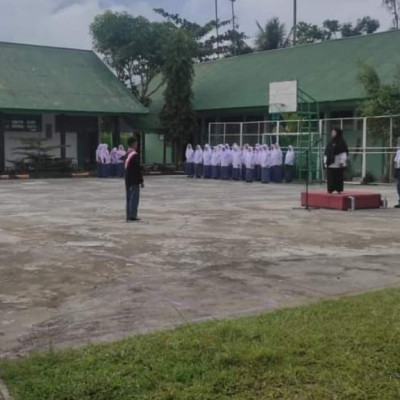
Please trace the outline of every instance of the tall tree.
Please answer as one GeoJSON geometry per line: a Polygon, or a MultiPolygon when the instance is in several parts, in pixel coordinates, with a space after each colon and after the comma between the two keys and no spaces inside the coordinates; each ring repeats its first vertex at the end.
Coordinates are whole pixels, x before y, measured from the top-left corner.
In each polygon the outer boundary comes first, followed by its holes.
{"type": "Polygon", "coordinates": [[[150,83],[156,75],[160,73],[163,64],[162,47],[165,39],[175,28],[172,24],[160,23],[152,23],[142,16],[135,17],[125,12],[117,13],[107,11],[95,17],[90,29],[95,50],[102,54],[105,62],[115,71],[119,79],[127,85],[140,102],[145,105],[149,105],[151,93],[149,87],[150,83]]]}
{"type": "Polygon", "coordinates": [[[166,87],[164,93],[164,105],[161,114],[161,120],[166,140],[173,144],[174,152],[175,164],[179,164],[181,151],[184,142],[188,140],[196,127],[196,117],[192,107],[193,92],[192,87],[194,76],[193,57],[196,51],[196,44],[194,38],[183,29],[179,28],[176,32],[172,33],[164,49],[165,58],[164,59],[163,74],[166,87]]]}
{"type": "Polygon", "coordinates": [[[395,29],[399,29],[400,25],[400,1],[398,0],[382,0],[382,3],[385,8],[392,14],[393,18],[393,25],[395,29]]]}
{"type": "Polygon", "coordinates": [[[274,17],[265,24],[264,28],[257,20],[256,22],[258,29],[255,42],[257,50],[262,51],[267,50],[271,50],[280,48],[284,47],[286,40],[286,33],[285,24],[281,23],[278,17],[274,17]]]}
{"type": "Polygon", "coordinates": [[[173,14],[168,12],[161,8],[156,8],[155,12],[165,18],[167,22],[174,24],[177,28],[181,28],[194,37],[197,43],[196,49],[194,57],[196,61],[201,62],[217,58],[222,56],[227,57],[234,55],[244,54],[252,51],[245,41],[247,37],[244,32],[241,32],[236,29],[229,29],[223,33],[222,28],[227,26],[232,22],[228,20],[219,21],[211,20],[204,25],[200,25],[182,18],[179,14],[173,14]],[[219,36],[210,34],[218,24],[219,36]]]}

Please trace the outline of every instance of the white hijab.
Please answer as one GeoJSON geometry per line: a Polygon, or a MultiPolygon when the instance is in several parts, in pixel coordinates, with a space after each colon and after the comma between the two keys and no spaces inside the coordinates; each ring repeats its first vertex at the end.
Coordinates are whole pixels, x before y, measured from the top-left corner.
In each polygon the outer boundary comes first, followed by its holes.
{"type": "Polygon", "coordinates": [[[210,147],[207,143],[204,148],[203,157],[203,163],[206,167],[207,166],[211,165],[212,152],[210,147]]]}
{"type": "Polygon", "coordinates": [[[285,165],[293,166],[295,161],[295,153],[293,148],[290,144],[288,147],[288,150],[286,154],[285,161],[285,165]]]}
{"type": "Polygon", "coordinates": [[[203,162],[203,153],[202,149],[200,145],[197,145],[194,154],[194,160],[195,164],[202,164],[203,162]]]}
{"type": "Polygon", "coordinates": [[[186,154],[185,152],[186,162],[189,163],[193,163],[194,161],[194,151],[191,144],[188,144],[186,148],[186,154]]]}
{"type": "Polygon", "coordinates": [[[398,149],[396,154],[395,159],[394,161],[396,165],[396,169],[399,169],[400,167],[400,149],[398,149]]]}

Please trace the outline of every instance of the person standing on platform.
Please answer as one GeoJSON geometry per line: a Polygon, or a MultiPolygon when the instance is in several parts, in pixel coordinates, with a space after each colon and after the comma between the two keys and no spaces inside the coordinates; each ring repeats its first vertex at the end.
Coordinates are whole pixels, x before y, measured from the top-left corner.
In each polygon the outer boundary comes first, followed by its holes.
{"type": "Polygon", "coordinates": [[[295,160],[295,153],[293,147],[294,146],[288,145],[288,150],[285,157],[285,179],[286,183],[290,183],[293,182],[295,173],[295,166],[294,168],[295,160]]]}
{"type": "Polygon", "coordinates": [[[348,158],[348,147],[343,137],[343,131],[339,128],[332,129],[331,140],[330,140],[325,150],[324,162],[327,172],[327,187],[328,193],[332,194],[334,192],[342,193],[344,189],[344,171],[347,166],[348,158]]]}
{"type": "Polygon", "coordinates": [[[252,183],[254,179],[254,159],[255,155],[252,147],[248,147],[247,154],[245,155],[246,173],[246,183],[252,183]]]}
{"type": "Polygon", "coordinates": [[[188,144],[186,148],[185,156],[186,160],[186,165],[185,163],[186,170],[186,174],[189,178],[193,178],[194,176],[194,151],[191,144],[188,144]]]}
{"type": "Polygon", "coordinates": [[[262,149],[261,156],[262,179],[261,182],[264,184],[268,184],[270,181],[270,154],[269,150],[268,145],[264,145],[262,149]]]}
{"type": "Polygon", "coordinates": [[[398,204],[395,207],[395,208],[400,209],[400,149],[399,149],[396,154],[395,159],[395,175],[397,182],[397,190],[399,198],[398,204]]]}
{"type": "Polygon", "coordinates": [[[203,175],[205,179],[211,179],[212,175],[212,168],[211,164],[212,152],[210,147],[207,143],[204,148],[203,157],[203,175]]]}
{"type": "Polygon", "coordinates": [[[118,147],[117,156],[117,176],[121,178],[124,176],[124,161],[126,154],[126,152],[123,145],[119,145],[118,147]]]}
{"type": "Polygon", "coordinates": [[[125,169],[126,202],[126,221],[129,222],[139,221],[138,214],[138,210],[140,194],[140,188],[144,188],[144,183],[139,158],[137,152],[138,142],[134,137],[128,138],[128,149],[124,165],[125,169]]]}
{"type": "Polygon", "coordinates": [[[203,169],[203,153],[202,149],[200,145],[197,145],[194,154],[195,174],[196,178],[198,178],[198,179],[202,177],[203,169]]]}

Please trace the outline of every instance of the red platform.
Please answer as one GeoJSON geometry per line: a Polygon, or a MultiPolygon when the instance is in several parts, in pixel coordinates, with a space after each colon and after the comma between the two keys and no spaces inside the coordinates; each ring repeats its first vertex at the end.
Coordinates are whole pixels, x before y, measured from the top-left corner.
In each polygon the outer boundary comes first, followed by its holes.
{"type": "MultiPolygon", "coordinates": [[[[340,194],[329,194],[326,192],[321,192],[311,191],[308,195],[308,205],[311,207],[342,210],[345,211],[353,209],[353,201],[354,203],[354,209],[376,209],[382,207],[383,204],[381,195],[376,193],[356,192],[344,192],[340,194]]],[[[306,206],[306,193],[301,193],[301,202],[302,206],[306,206]]]]}

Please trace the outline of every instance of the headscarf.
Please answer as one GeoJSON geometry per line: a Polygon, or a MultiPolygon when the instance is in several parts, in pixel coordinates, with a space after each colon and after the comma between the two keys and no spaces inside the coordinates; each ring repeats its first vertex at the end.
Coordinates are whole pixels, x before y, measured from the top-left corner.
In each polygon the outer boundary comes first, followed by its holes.
{"type": "Polygon", "coordinates": [[[126,152],[123,145],[119,145],[118,147],[117,154],[117,163],[120,164],[124,163],[125,155],[126,157],[126,152]]]}
{"type": "Polygon", "coordinates": [[[203,165],[207,166],[211,165],[211,162],[212,152],[210,147],[207,143],[204,148],[203,155],[203,165]]]}
{"type": "Polygon", "coordinates": [[[254,167],[254,155],[253,148],[249,146],[247,151],[244,157],[245,164],[247,169],[253,169],[254,167]]]}
{"type": "Polygon", "coordinates": [[[193,163],[194,161],[194,151],[191,144],[188,144],[186,148],[185,156],[186,158],[186,162],[189,163],[193,163]]]}
{"type": "Polygon", "coordinates": [[[331,139],[328,144],[325,151],[326,161],[326,165],[328,166],[334,163],[335,161],[335,156],[344,153],[348,154],[348,147],[343,137],[343,130],[339,128],[336,128],[333,130],[337,132],[336,137],[331,139]]]}
{"type": "Polygon", "coordinates": [[[211,165],[213,166],[217,166],[218,164],[218,151],[217,147],[213,147],[212,151],[211,160],[211,165]]]}
{"type": "Polygon", "coordinates": [[[203,162],[203,153],[202,149],[200,145],[197,145],[194,154],[194,160],[195,164],[202,164],[203,162]]]}
{"type": "Polygon", "coordinates": [[[295,161],[295,153],[293,147],[294,146],[289,145],[288,148],[288,150],[285,157],[285,165],[289,165],[293,166],[295,161]]]}
{"type": "Polygon", "coordinates": [[[118,162],[118,151],[116,147],[115,147],[111,150],[110,154],[110,158],[111,164],[117,164],[118,162]]]}

